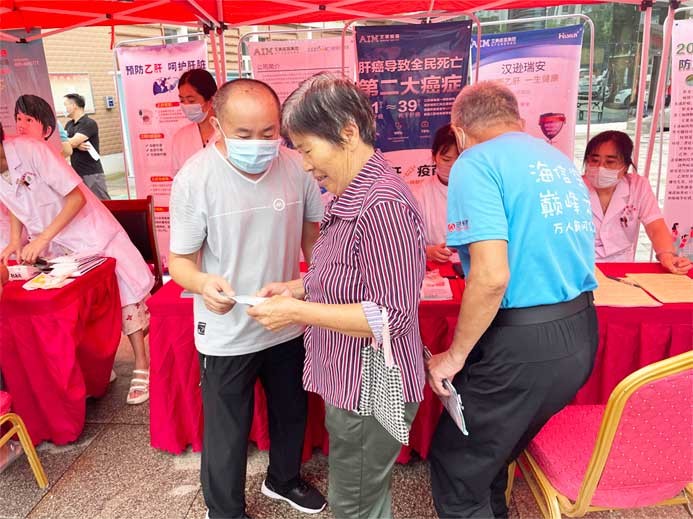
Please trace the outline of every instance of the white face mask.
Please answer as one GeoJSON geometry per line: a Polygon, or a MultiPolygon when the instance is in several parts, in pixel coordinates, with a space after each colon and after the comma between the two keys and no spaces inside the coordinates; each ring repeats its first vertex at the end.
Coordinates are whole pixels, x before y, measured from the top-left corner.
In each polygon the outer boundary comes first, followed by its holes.
{"type": "Polygon", "coordinates": [[[202,105],[198,104],[180,104],[181,108],[187,119],[191,120],[190,121],[198,124],[204,121],[207,116],[207,112],[203,111],[202,105]]]}
{"type": "Polygon", "coordinates": [[[256,175],[265,172],[270,166],[272,162],[278,155],[281,139],[271,140],[235,139],[227,138],[220,125],[217,120],[218,129],[224,138],[227,152],[227,158],[236,168],[245,173],[256,175]]]}
{"type": "Polygon", "coordinates": [[[619,180],[619,176],[621,172],[621,169],[610,169],[598,166],[587,166],[585,175],[593,187],[600,189],[608,188],[616,185],[619,180]]]}

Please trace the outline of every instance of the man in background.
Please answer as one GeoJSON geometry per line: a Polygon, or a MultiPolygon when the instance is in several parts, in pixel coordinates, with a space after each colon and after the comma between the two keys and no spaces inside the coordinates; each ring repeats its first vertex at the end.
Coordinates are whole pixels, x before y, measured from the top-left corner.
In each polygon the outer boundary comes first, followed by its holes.
{"type": "Polygon", "coordinates": [[[111,200],[107,190],[105,177],[99,154],[99,136],[97,123],[85,114],[85,100],[81,95],[74,93],[65,95],[64,105],[69,119],[65,127],[73,153],[70,158],[71,164],[73,168],[97,197],[102,200],[111,200]]]}

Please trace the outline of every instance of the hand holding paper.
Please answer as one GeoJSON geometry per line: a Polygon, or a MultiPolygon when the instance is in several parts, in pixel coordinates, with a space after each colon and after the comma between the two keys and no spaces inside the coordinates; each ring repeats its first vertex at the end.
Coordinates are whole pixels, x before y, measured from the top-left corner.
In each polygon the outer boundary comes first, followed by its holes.
{"type": "Polygon", "coordinates": [[[223,277],[211,274],[207,274],[200,291],[206,307],[214,313],[221,315],[228,313],[235,305],[235,301],[230,298],[236,295],[229,283],[223,277]]]}
{"type": "Polygon", "coordinates": [[[271,331],[277,331],[295,323],[293,316],[297,306],[304,303],[290,296],[282,295],[277,295],[256,306],[251,306],[247,311],[248,315],[252,317],[267,329],[271,331]]]}

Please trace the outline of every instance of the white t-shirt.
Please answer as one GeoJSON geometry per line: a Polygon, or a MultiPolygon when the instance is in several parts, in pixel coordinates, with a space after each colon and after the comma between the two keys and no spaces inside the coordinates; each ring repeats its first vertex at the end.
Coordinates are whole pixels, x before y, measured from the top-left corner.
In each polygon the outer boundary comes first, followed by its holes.
{"type": "Polygon", "coordinates": [[[593,221],[595,229],[595,253],[597,262],[634,262],[635,253],[640,223],[647,225],[663,217],[648,180],[635,173],[631,173],[624,176],[618,183],[605,213],[602,210],[598,195],[590,183],[586,181],[589,192],[593,221]]]}
{"type": "MultiPolygon", "coordinates": [[[[257,180],[248,179],[230,165],[215,146],[209,146],[189,159],[175,177],[170,201],[171,227],[170,251],[179,254],[189,254],[201,250],[201,271],[225,277],[238,295],[253,295],[267,283],[298,279],[303,221],[319,222],[324,214],[317,182],[301,167],[301,160],[296,152],[283,148],[268,171],[257,180]]],[[[240,355],[260,351],[292,339],[304,332],[302,327],[292,326],[275,333],[268,331],[246,314],[247,306],[238,304],[225,315],[214,314],[205,307],[202,296],[194,295],[195,345],[202,354],[216,356],[240,355]]]]}
{"type": "Polygon", "coordinates": [[[411,186],[412,193],[415,197],[419,205],[422,214],[424,218],[427,245],[437,245],[446,242],[447,226],[447,201],[448,187],[440,182],[436,176],[432,176],[415,185],[411,186]]]}
{"type": "Polygon", "coordinates": [[[176,175],[181,168],[190,157],[207,146],[216,142],[218,134],[214,133],[207,144],[204,143],[197,123],[191,122],[178,130],[174,135],[172,142],[171,152],[172,162],[172,174],[176,175]]]}

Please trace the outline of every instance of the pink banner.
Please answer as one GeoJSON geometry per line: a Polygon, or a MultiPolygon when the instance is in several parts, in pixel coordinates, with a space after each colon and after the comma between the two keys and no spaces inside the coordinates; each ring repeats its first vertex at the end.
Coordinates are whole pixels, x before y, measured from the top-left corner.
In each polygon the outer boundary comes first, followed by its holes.
{"type": "Polygon", "coordinates": [[[205,40],[156,46],[122,47],[116,50],[122,85],[126,119],[124,134],[129,141],[131,158],[128,162],[128,169],[134,173],[137,198],[144,198],[152,194],[154,199],[157,236],[163,266],[167,267],[170,228],[169,201],[173,177],[171,167],[171,145],[173,136],[178,129],[188,123],[180,107],[177,87],[180,76],[187,70],[207,67],[207,53],[205,40]]]}
{"type": "Polygon", "coordinates": [[[675,237],[675,245],[680,253],[693,259],[693,47],[693,20],[674,21],[672,45],[672,66],[670,112],[670,126],[666,196],[664,202],[664,216],[675,237]]]}

